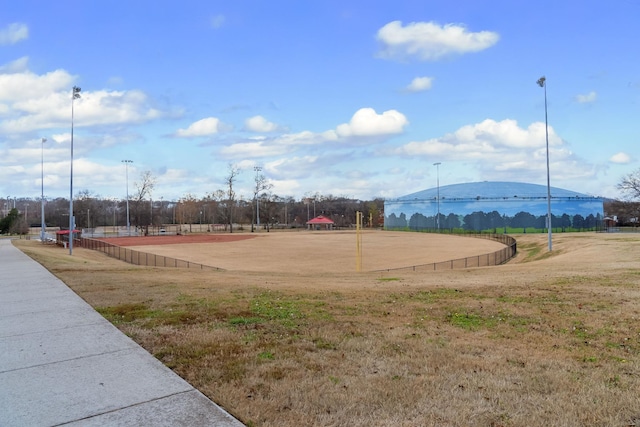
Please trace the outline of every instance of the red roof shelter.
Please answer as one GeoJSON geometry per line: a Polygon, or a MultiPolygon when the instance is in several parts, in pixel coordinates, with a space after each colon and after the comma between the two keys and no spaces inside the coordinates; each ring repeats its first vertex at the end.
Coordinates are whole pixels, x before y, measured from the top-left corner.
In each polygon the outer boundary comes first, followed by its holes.
{"type": "Polygon", "coordinates": [[[309,229],[319,229],[324,225],[326,229],[332,229],[334,224],[334,221],[322,215],[320,215],[306,222],[306,223],[309,229]]]}

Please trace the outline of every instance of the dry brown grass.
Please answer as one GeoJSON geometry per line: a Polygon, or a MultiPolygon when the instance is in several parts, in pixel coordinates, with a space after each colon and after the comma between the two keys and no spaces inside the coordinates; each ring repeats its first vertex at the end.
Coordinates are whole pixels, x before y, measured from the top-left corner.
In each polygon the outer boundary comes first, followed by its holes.
{"type": "Polygon", "coordinates": [[[497,267],[418,274],[342,273],[238,271],[217,272],[150,268],[127,265],[91,251],[75,249],[73,258],[61,249],[40,246],[34,242],[18,242],[19,247],[46,266],[121,329],[176,372],[249,426],[351,425],[356,426],[531,426],[640,425],[640,248],[640,235],[590,234],[554,235],[554,253],[546,253],[546,235],[518,235],[519,256],[509,264],[497,267]]]}

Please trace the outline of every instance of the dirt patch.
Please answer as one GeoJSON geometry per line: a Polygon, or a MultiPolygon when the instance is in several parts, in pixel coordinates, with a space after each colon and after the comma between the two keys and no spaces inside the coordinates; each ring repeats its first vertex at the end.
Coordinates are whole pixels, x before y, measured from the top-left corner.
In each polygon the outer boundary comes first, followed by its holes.
{"type": "MultiPolygon", "coordinates": [[[[205,236],[170,236],[165,240],[159,240],[155,237],[146,238],[144,246],[127,241],[127,246],[140,251],[179,259],[229,270],[260,272],[345,273],[356,271],[356,231],[300,231],[296,232],[276,232],[270,233],[205,236]],[[203,241],[191,240],[182,242],[172,238],[202,237],[203,241]],[[221,240],[206,240],[217,237],[221,240]],[[223,242],[227,244],[212,244],[223,242]]],[[[362,271],[372,271],[421,265],[480,255],[498,251],[506,246],[491,240],[468,237],[435,234],[377,231],[367,231],[362,233],[362,249],[361,253],[362,271]]]]}

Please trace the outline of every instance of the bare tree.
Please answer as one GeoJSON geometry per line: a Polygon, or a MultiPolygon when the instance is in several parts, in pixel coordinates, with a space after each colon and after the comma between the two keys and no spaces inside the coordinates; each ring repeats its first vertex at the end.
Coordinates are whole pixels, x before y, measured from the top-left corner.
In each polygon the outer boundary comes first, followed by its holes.
{"type": "Polygon", "coordinates": [[[624,176],[620,182],[617,186],[617,188],[627,195],[629,198],[634,199],[640,198],[640,169],[635,171],[624,176]]]}
{"type": "Polygon", "coordinates": [[[235,182],[240,172],[238,165],[228,164],[228,172],[226,177],[225,182],[227,189],[226,193],[227,197],[225,209],[226,213],[226,217],[228,221],[230,232],[231,234],[233,231],[233,216],[236,198],[236,194],[233,188],[235,182]]]}
{"type": "Polygon", "coordinates": [[[75,197],[74,208],[75,223],[79,226],[84,228],[88,228],[92,226],[95,228],[96,220],[100,214],[98,206],[98,201],[102,198],[98,195],[92,194],[87,188],[77,193],[75,197]]]}
{"type": "Polygon", "coordinates": [[[179,208],[178,215],[180,224],[189,224],[189,232],[192,232],[192,224],[195,222],[199,212],[198,201],[196,197],[192,194],[188,193],[179,200],[179,208]]]}
{"type": "Polygon", "coordinates": [[[212,201],[212,207],[210,210],[210,216],[214,224],[218,223],[216,219],[223,218],[219,223],[226,223],[226,217],[224,213],[219,210],[225,206],[224,201],[226,197],[226,191],[219,189],[207,194],[206,197],[212,201]]]}
{"type": "Polygon", "coordinates": [[[151,206],[144,203],[144,199],[148,197],[150,199],[153,190],[155,186],[156,180],[150,171],[144,171],[140,177],[140,181],[134,183],[136,190],[133,199],[133,224],[140,227],[143,223],[150,224],[152,219],[151,216],[151,206]],[[146,212],[150,214],[147,222],[146,212]]]}
{"type": "Polygon", "coordinates": [[[254,232],[254,221],[259,227],[260,223],[260,209],[261,199],[264,198],[269,199],[267,193],[273,186],[261,172],[261,168],[256,167],[255,185],[254,190],[253,199],[254,205],[252,215],[254,220],[252,220],[251,231],[254,232]],[[261,195],[260,192],[266,192],[261,195]]]}

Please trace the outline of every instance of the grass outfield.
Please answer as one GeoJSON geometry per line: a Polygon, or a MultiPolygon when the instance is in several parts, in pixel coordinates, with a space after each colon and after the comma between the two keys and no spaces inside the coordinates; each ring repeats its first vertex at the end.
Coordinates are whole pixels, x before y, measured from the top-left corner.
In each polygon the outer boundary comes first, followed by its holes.
{"type": "MultiPolygon", "coordinates": [[[[386,275],[325,270],[321,273],[299,268],[291,259],[287,268],[276,271],[237,270],[213,271],[150,268],[129,265],[77,247],[72,258],[63,250],[23,240],[15,244],[47,267],[112,322],[176,372],[249,426],[347,425],[352,426],[432,426],[640,425],[640,279],[640,235],[582,233],[554,235],[554,253],[546,252],[547,235],[518,235],[518,256],[506,265],[477,269],[386,275]]],[[[395,247],[407,244],[401,238],[395,247]]]]}

